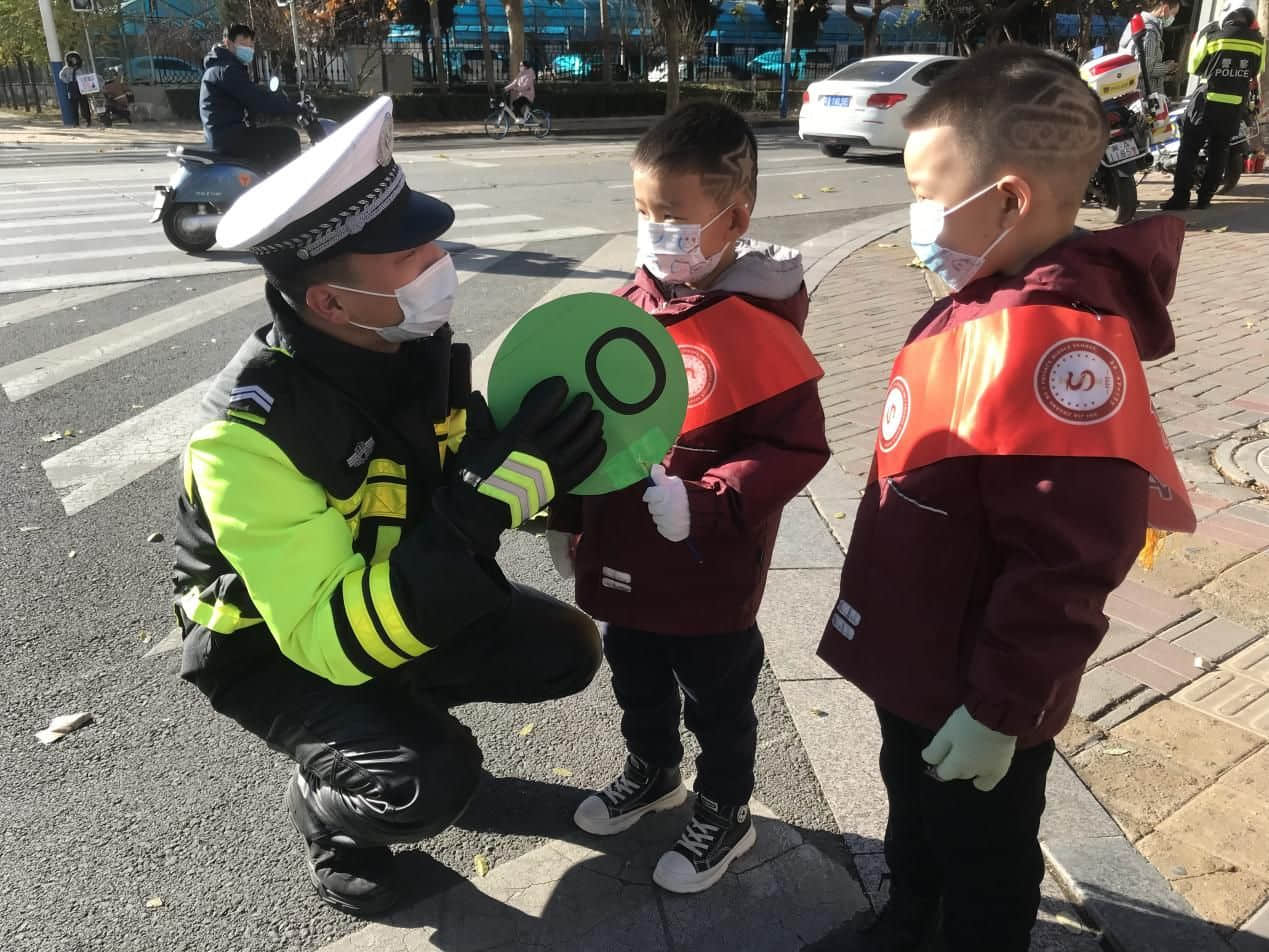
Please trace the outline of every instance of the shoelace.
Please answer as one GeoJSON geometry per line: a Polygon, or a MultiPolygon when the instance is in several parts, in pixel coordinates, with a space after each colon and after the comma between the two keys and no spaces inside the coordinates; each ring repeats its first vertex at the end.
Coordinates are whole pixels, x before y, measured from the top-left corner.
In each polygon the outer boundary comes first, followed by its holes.
{"type": "Polygon", "coordinates": [[[703,821],[698,817],[694,816],[677,843],[699,858],[711,845],[715,835],[721,827],[703,821]]]}
{"type": "Polygon", "coordinates": [[[619,804],[622,800],[636,793],[639,789],[640,785],[630,778],[628,774],[624,772],[619,776],[604,790],[605,796],[615,805],[619,804]]]}

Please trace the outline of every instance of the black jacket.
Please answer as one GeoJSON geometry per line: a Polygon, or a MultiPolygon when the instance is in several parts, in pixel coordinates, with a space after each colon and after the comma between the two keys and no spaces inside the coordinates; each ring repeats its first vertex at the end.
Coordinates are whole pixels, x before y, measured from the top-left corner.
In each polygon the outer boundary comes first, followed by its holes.
{"type": "Polygon", "coordinates": [[[229,130],[246,125],[248,114],[282,115],[298,115],[301,110],[282,93],[272,93],[252,82],[246,67],[224,46],[216,46],[205,59],[200,95],[200,115],[207,141],[214,149],[223,145],[216,138],[229,130]]]}
{"type": "Polygon", "coordinates": [[[174,577],[177,615],[184,634],[182,675],[203,685],[227,683],[282,657],[336,684],[362,683],[438,647],[510,601],[510,586],[493,560],[471,552],[431,503],[466,429],[462,408],[470,391],[470,348],[452,343],[449,328],[388,354],[352,347],[306,326],[272,287],[268,289],[275,322],[252,335],[214,383],[204,403],[205,421],[192,436],[184,456],[174,577]]]}
{"type": "Polygon", "coordinates": [[[1197,34],[1192,42],[1188,71],[1202,78],[1203,85],[1191,106],[1191,118],[1197,121],[1207,108],[1236,112],[1246,105],[1251,84],[1263,68],[1265,56],[1265,39],[1252,22],[1250,12],[1241,10],[1227,16],[1220,24],[1210,24],[1197,34]]]}

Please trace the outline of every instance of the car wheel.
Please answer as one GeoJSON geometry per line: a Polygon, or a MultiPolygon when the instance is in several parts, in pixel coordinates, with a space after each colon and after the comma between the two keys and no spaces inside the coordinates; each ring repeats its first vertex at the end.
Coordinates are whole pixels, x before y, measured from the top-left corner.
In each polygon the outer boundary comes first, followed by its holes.
{"type": "Polygon", "coordinates": [[[850,146],[833,144],[820,144],[820,150],[823,155],[832,158],[845,158],[850,146]]]}

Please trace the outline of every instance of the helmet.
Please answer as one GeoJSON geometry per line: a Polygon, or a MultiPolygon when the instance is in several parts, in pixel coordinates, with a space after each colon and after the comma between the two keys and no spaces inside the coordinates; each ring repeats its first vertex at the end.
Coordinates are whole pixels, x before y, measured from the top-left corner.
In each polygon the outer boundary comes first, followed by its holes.
{"type": "Polygon", "coordinates": [[[1245,10],[1254,21],[1256,14],[1256,10],[1255,3],[1250,0],[1226,0],[1226,1],[1220,12],[1219,17],[1221,21],[1238,12],[1245,10]]]}

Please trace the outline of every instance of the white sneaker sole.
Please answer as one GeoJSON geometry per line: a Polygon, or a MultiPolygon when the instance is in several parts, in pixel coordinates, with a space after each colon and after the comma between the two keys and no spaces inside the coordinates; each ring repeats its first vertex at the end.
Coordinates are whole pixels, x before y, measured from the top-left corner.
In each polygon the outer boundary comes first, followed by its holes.
{"type": "Polygon", "coordinates": [[[711,887],[719,881],[727,871],[731,862],[748,852],[756,843],[756,832],[752,824],[747,832],[715,867],[687,879],[677,879],[672,882],[663,876],[659,867],[654,871],[653,880],[656,884],[667,891],[679,894],[689,894],[701,892],[711,887]]]}
{"type": "Polygon", "coordinates": [[[684,803],[687,797],[687,788],[681,782],[677,788],[639,809],[616,819],[605,822],[596,822],[591,818],[582,816],[580,805],[574,816],[574,823],[583,831],[596,836],[609,836],[621,833],[631,828],[644,816],[650,813],[659,812],[676,808],[684,803]]]}

